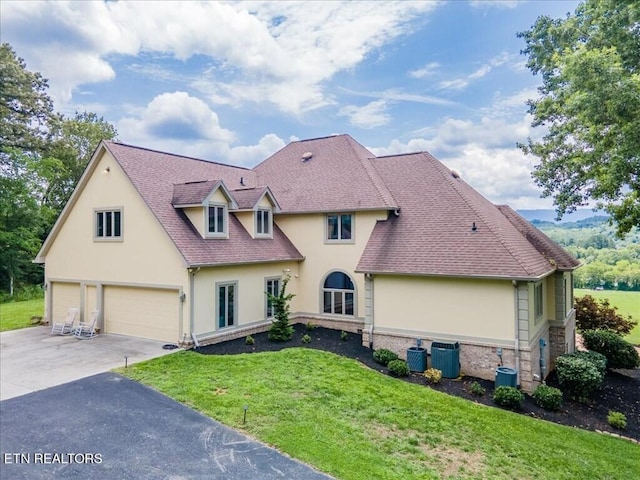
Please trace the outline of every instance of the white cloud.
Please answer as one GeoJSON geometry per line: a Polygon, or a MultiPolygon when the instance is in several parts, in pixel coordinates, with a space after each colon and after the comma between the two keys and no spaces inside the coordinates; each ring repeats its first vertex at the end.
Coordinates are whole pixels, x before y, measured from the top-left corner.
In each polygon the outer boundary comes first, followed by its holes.
{"type": "Polygon", "coordinates": [[[419,79],[431,76],[435,74],[439,70],[440,64],[436,62],[430,62],[420,69],[409,71],[408,74],[410,77],[419,79]]]}
{"type": "Polygon", "coordinates": [[[484,77],[492,71],[494,67],[499,67],[513,60],[513,56],[508,54],[507,52],[503,52],[494,57],[473,72],[462,78],[441,81],[438,87],[442,90],[462,90],[466,88],[474,81],[484,77]]]}
{"type": "Polygon", "coordinates": [[[2,33],[29,63],[29,69],[41,72],[51,80],[51,94],[56,102],[67,103],[79,85],[110,80],[115,74],[111,62],[113,56],[136,56],[143,52],[160,52],[184,61],[199,53],[214,60],[216,68],[192,85],[209,96],[210,101],[231,104],[268,101],[280,109],[296,114],[332,103],[332,98],[322,90],[323,84],[338,72],[353,68],[373,52],[392,40],[411,31],[414,21],[424,22],[426,14],[439,4],[432,2],[315,2],[311,4],[304,2],[3,2],[2,33]],[[35,34],[24,36],[25,29],[35,34]]]}
{"type": "Polygon", "coordinates": [[[419,151],[429,151],[450,168],[457,171],[464,180],[493,202],[499,204],[508,204],[514,208],[551,208],[551,199],[539,199],[541,191],[530,176],[536,161],[534,157],[524,155],[516,145],[516,141],[525,141],[528,136],[533,136],[531,117],[527,115],[515,123],[505,118],[492,118],[484,117],[478,121],[449,118],[437,126],[414,133],[408,141],[394,139],[385,147],[367,147],[376,155],[389,155],[419,151]]]}
{"type": "Polygon", "coordinates": [[[385,100],[376,100],[362,107],[351,105],[346,106],[341,108],[338,114],[349,118],[349,124],[363,128],[373,128],[385,125],[387,125],[391,120],[390,116],[386,113],[387,103],[385,100]]]}

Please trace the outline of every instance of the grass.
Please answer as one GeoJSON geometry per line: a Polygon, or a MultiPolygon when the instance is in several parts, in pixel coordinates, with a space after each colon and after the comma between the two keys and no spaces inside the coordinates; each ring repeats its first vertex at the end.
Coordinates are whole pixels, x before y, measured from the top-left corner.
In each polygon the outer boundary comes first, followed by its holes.
{"type": "Polygon", "coordinates": [[[16,302],[4,303],[0,304],[0,331],[14,330],[32,326],[31,316],[43,316],[44,312],[44,300],[41,298],[31,300],[16,302]]]}
{"type": "Polygon", "coordinates": [[[621,314],[631,315],[634,321],[639,323],[624,339],[635,345],[640,345],[640,292],[612,291],[600,291],[585,289],[575,289],[574,294],[576,296],[590,295],[597,299],[609,299],[610,305],[617,307],[621,314]]]}
{"type": "Polygon", "coordinates": [[[144,362],[119,372],[152,387],[221,422],[238,429],[292,456],[342,480],[377,479],[398,479],[477,478],[510,479],[640,478],[640,447],[624,440],[558,425],[475,403],[386,376],[365,367],[358,362],[326,352],[300,348],[291,348],[282,351],[228,356],[206,356],[187,351],[144,362]],[[242,423],[244,405],[248,406],[246,425],[242,423]]]}

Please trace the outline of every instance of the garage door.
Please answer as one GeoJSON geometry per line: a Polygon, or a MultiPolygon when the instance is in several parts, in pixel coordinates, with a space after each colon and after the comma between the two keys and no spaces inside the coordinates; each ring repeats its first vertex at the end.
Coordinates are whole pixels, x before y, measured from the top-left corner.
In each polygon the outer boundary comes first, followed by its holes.
{"type": "Polygon", "coordinates": [[[179,307],[179,292],[175,290],[126,287],[104,286],[104,324],[105,332],[154,339],[173,343],[178,341],[179,307]]]}
{"type": "Polygon", "coordinates": [[[52,311],[51,313],[53,322],[60,321],[64,319],[69,308],[74,308],[81,309],[80,298],[80,284],[76,283],[66,283],[54,282],[51,284],[52,306],[52,311]]]}

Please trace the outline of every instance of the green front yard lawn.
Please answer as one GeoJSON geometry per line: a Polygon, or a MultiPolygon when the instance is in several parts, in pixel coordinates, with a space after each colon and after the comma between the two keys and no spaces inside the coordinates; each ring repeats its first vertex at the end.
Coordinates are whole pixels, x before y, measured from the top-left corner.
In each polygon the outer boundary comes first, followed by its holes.
{"type": "Polygon", "coordinates": [[[256,438],[339,479],[427,479],[446,478],[537,479],[640,478],[640,446],[627,441],[595,433],[566,427],[478,404],[380,374],[356,361],[318,350],[292,348],[281,351],[228,356],[202,355],[187,351],[144,362],[118,372],[148,385],[209,416],[256,438]],[[248,405],[247,420],[243,425],[243,408],[248,405]]]}
{"type": "Polygon", "coordinates": [[[640,292],[604,290],[599,291],[586,289],[575,289],[574,295],[580,297],[586,295],[590,295],[596,299],[608,299],[611,306],[617,307],[620,313],[624,315],[630,315],[638,324],[624,339],[635,345],[640,345],[640,292]]]}
{"type": "Polygon", "coordinates": [[[32,326],[31,316],[43,316],[44,308],[44,301],[42,298],[27,301],[4,303],[0,304],[0,331],[13,330],[32,326]]]}

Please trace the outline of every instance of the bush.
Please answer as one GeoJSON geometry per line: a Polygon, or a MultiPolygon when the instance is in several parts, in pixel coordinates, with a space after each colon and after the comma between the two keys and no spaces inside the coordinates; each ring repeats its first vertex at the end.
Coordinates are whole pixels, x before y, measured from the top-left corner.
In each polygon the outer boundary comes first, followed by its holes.
{"type": "Polygon", "coordinates": [[[310,322],[308,322],[305,327],[307,331],[311,331],[315,329],[316,327],[317,326],[310,322]]]}
{"type": "Polygon", "coordinates": [[[608,299],[603,299],[599,302],[590,295],[575,298],[576,322],[576,327],[580,332],[588,330],[607,330],[622,335],[628,334],[638,323],[633,321],[631,316],[625,317],[617,312],[617,307],[611,307],[608,299]]]}
{"type": "Polygon", "coordinates": [[[409,375],[410,371],[407,362],[403,360],[399,359],[391,360],[388,364],[389,372],[393,375],[399,377],[404,377],[409,375]]]}
{"type": "Polygon", "coordinates": [[[547,410],[555,411],[559,410],[563,402],[563,396],[561,390],[542,384],[534,390],[533,396],[535,403],[541,407],[547,410]]]}
{"type": "Polygon", "coordinates": [[[308,334],[304,334],[301,339],[302,343],[305,344],[310,343],[311,339],[311,338],[308,334]]]}
{"type": "Polygon", "coordinates": [[[440,382],[442,378],[442,371],[438,369],[432,368],[428,368],[424,373],[424,375],[429,383],[436,384],[440,383],[440,382]]]}
{"type": "Polygon", "coordinates": [[[559,356],[556,361],[556,371],[560,385],[569,395],[570,397],[579,401],[585,401],[596,390],[601,386],[604,379],[604,375],[593,362],[583,357],[580,357],[573,354],[559,356]]]}
{"type": "Polygon", "coordinates": [[[619,429],[625,429],[627,424],[626,416],[619,412],[614,411],[610,411],[607,417],[608,423],[613,427],[619,429]]]}
{"type": "Polygon", "coordinates": [[[290,324],[290,301],[296,295],[290,294],[286,294],[286,288],[290,277],[286,277],[282,283],[282,288],[278,295],[274,295],[266,291],[267,299],[272,304],[275,314],[275,318],[268,332],[268,339],[275,342],[282,342],[292,340],[294,329],[290,324]]]}
{"type": "Polygon", "coordinates": [[[380,349],[373,352],[373,357],[376,362],[386,366],[392,361],[398,359],[398,355],[391,351],[387,349],[380,349]]]}
{"type": "Polygon", "coordinates": [[[590,362],[601,372],[604,377],[607,367],[607,358],[603,354],[593,351],[576,351],[570,354],[565,355],[572,358],[580,358],[590,362]]]}
{"type": "Polygon", "coordinates": [[[607,358],[607,367],[610,369],[630,369],[640,366],[640,357],[633,345],[626,341],[619,335],[612,332],[600,330],[589,330],[582,333],[585,347],[589,350],[601,353],[607,358]]]}
{"type": "Polygon", "coordinates": [[[524,395],[521,391],[514,387],[506,386],[500,386],[495,389],[493,396],[493,399],[495,403],[506,408],[513,409],[519,409],[524,401],[524,395]]]}
{"type": "Polygon", "coordinates": [[[341,331],[340,336],[340,340],[342,341],[346,341],[348,339],[348,335],[347,332],[343,331],[341,331]]]}
{"type": "Polygon", "coordinates": [[[245,345],[253,345],[255,344],[255,340],[251,335],[247,335],[245,338],[245,345]]]}
{"type": "Polygon", "coordinates": [[[486,392],[485,388],[484,388],[479,382],[475,381],[471,383],[469,387],[469,391],[472,395],[477,396],[483,396],[486,392]]]}

